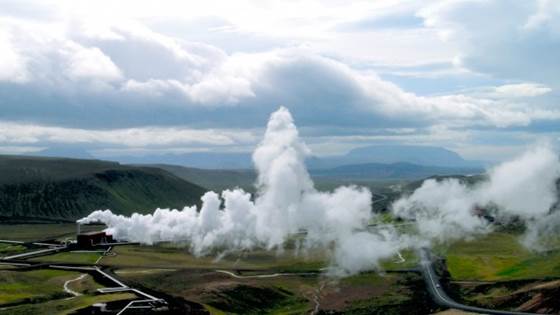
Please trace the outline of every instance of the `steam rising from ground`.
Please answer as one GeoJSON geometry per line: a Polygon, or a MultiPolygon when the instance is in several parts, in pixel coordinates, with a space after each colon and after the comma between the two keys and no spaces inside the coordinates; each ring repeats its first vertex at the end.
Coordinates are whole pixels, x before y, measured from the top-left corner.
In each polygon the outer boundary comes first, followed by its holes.
{"type": "Polygon", "coordinates": [[[458,179],[446,179],[439,181],[432,179],[424,181],[422,185],[410,195],[393,203],[393,213],[403,218],[414,219],[421,237],[430,240],[447,241],[472,237],[476,235],[490,232],[495,225],[489,223],[493,220],[503,223],[514,222],[527,226],[523,242],[528,248],[537,249],[540,241],[560,226],[560,217],[555,208],[558,198],[557,181],[560,176],[560,163],[557,155],[550,147],[543,146],[530,150],[515,160],[501,164],[488,172],[488,179],[470,185],[458,179]]]}
{"type": "Polygon", "coordinates": [[[82,223],[101,222],[106,224],[115,238],[149,244],[162,241],[189,242],[194,253],[198,255],[208,254],[214,250],[243,250],[260,246],[270,249],[281,249],[288,237],[302,231],[308,232],[300,245],[304,249],[319,247],[333,249],[333,262],[342,272],[351,273],[375,267],[380,259],[394,256],[402,245],[391,228],[374,233],[364,230],[372,217],[371,204],[371,193],[368,189],[351,186],[340,187],[331,192],[320,192],[316,190],[304,164],[305,157],[310,151],[301,140],[288,110],[283,107],[271,115],[264,138],[253,154],[254,163],[258,174],[256,195],[253,201],[250,194],[240,189],[222,191],[221,196],[214,192],[208,192],[203,196],[200,212],[194,205],[180,210],[158,209],[151,215],[134,214],[129,217],[114,214],[109,210],[97,211],[78,221],[82,223]]]}
{"type": "Polygon", "coordinates": [[[417,227],[417,233],[399,235],[393,226],[379,227],[372,231],[366,228],[372,218],[371,193],[368,189],[352,186],[339,187],[332,192],[317,192],[305,167],[304,160],[310,149],[301,141],[289,111],[283,107],[271,115],[264,138],[252,156],[258,175],[255,198],[241,189],[225,190],[220,195],[211,191],[203,195],[200,212],[195,205],[181,210],[159,209],[148,215],[134,214],[129,217],[114,214],[109,210],[97,211],[78,221],[82,223],[101,222],[108,226],[108,231],[118,239],[151,244],[162,241],[188,242],[196,255],[251,249],[258,247],[281,250],[289,237],[302,231],[306,233],[299,246],[304,250],[317,247],[332,250],[332,260],[338,271],[346,274],[375,268],[381,259],[394,256],[400,249],[423,246],[433,241],[444,242],[472,237],[490,232],[496,226],[490,222],[516,222],[526,227],[523,243],[533,249],[541,249],[549,236],[556,235],[560,228],[560,214],[555,211],[558,196],[557,181],[560,176],[560,163],[556,154],[549,147],[537,147],[512,161],[504,163],[490,170],[486,179],[470,184],[458,179],[427,180],[411,194],[393,202],[392,211],[396,216],[412,220],[417,227]]]}

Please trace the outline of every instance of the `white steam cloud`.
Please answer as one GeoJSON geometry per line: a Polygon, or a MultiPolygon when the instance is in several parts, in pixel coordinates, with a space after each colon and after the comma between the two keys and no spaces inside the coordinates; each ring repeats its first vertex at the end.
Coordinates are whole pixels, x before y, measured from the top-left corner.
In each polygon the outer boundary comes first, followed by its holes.
{"type": "Polygon", "coordinates": [[[108,231],[117,239],[151,244],[164,241],[188,242],[195,255],[251,249],[258,247],[281,250],[290,236],[302,232],[306,232],[298,245],[301,249],[324,248],[332,253],[333,268],[344,275],[376,268],[381,260],[395,256],[400,249],[424,246],[434,241],[445,242],[473,237],[490,232],[497,226],[491,222],[509,223],[514,222],[523,224],[526,229],[522,242],[531,249],[545,249],[547,239],[560,232],[560,213],[556,210],[558,202],[557,182],[560,175],[560,162],[556,153],[547,146],[534,148],[513,161],[504,163],[490,170],[485,179],[469,184],[462,180],[451,178],[441,180],[429,179],[411,194],[394,202],[391,207],[394,215],[413,221],[417,228],[416,232],[401,234],[391,225],[368,230],[368,224],[374,216],[371,206],[371,193],[368,189],[352,186],[342,186],[331,192],[317,191],[305,167],[304,159],[311,152],[301,140],[288,110],[282,107],[271,115],[264,138],[252,156],[258,175],[256,186],[257,192],[254,197],[241,189],[225,190],[220,195],[211,191],[203,195],[201,208],[192,205],[181,210],[157,209],[153,214],[143,215],[136,213],[129,217],[114,214],[109,210],[98,210],[77,222],[83,223],[102,222],[108,226],[108,231]]]}
{"type": "Polygon", "coordinates": [[[158,209],[151,215],[134,214],[129,217],[114,214],[109,210],[98,210],[77,222],[83,223],[102,222],[108,226],[108,230],[116,239],[134,241],[149,244],[162,241],[188,241],[196,255],[203,255],[215,250],[240,250],[262,247],[269,249],[281,249],[289,236],[302,231],[307,231],[301,245],[303,249],[318,247],[333,249],[333,264],[343,273],[352,273],[376,267],[380,259],[393,257],[402,245],[392,228],[374,232],[365,231],[373,214],[371,207],[371,193],[368,189],[352,186],[339,187],[332,192],[320,192],[316,190],[304,164],[305,156],[311,152],[300,139],[289,110],[282,107],[271,115],[264,138],[253,154],[253,159],[258,175],[256,196],[253,201],[250,194],[240,189],[222,191],[221,196],[214,192],[207,192],[202,198],[202,206],[199,212],[196,206],[186,207],[182,210],[158,209]]]}
{"type": "Polygon", "coordinates": [[[393,203],[392,208],[394,214],[400,217],[415,220],[420,236],[428,240],[447,241],[472,237],[476,235],[490,232],[496,226],[489,221],[495,220],[502,223],[516,221],[525,224],[526,230],[523,242],[529,248],[538,249],[539,242],[552,231],[560,227],[560,215],[554,211],[558,198],[557,181],[560,176],[560,162],[556,153],[547,146],[534,148],[514,160],[502,164],[489,171],[487,179],[471,185],[457,179],[452,178],[439,181],[432,179],[427,180],[410,195],[402,198],[393,203]]]}

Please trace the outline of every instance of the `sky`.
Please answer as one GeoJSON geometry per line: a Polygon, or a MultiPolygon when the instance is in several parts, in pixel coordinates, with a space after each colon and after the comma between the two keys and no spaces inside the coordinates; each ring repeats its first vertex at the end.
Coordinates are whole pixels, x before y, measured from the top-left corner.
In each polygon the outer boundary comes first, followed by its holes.
{"type": "Polygon", "coordinates": [[[355,147],[378,144],[407,144],[440,146],[457,152],[467,159],[497,161],[510,158],[536,143],[547,142],[558,148],[560,131],[560,2],[552,0],[507,1],[503,0],[408,1],[402,0],[300,0],[158,1],[0,0],[0,154],[32,154],[52,147],[81,148],[96,157],[110,159],[115,156],[175,154],[204,151],[219,152],[249,152],[260,142],[268,116],[282,105],[291,111],[304,139],[316,156],[341,154],[355,147]]]}

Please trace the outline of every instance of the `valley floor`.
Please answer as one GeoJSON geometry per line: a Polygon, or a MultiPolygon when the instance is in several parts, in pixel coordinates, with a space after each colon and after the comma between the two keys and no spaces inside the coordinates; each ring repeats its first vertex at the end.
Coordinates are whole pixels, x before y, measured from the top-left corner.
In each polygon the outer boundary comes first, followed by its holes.
{"type": "MultiPolygon", "coordinates": [[[[195,258],[184,247],[168,244],[154,246],[131,245],[114,247],[109,256],[99,252],[65,252],[29,259],[29,263],[95,265],[108,270],[127,285],[180,304],[189,305],[206,314],[409,314],[463,314],[457,311],[444,309],[434,303],[427,292],[421,275],[415,269],[419,261],[413,252],[406,252],[383,263],[382,272],[363,273],[345,278],[326,277],[324,268],[329,265],[325,253],[315,252],[299,255],[289,248],[282,253],[255,251],[227,255],[218,260],[213,257],[195,258]]],[[[514,233],[493,233],[485,238],[435,249],[435,254],[442,258],[434,264],[448,294],[458,302],[482,307],[543,313],[558,313],[560,307],[554,298],[560,290],[560,254],[554,251],[541,255],[518,249],[514,233]]],[[[44,314],[73,314],[96,303],[126,303],[139,297],[130,292],[98,293],[106,284],[91,276],[80,272],[44,269],[19,269],[5,265],[0,267],[0,314],[29,314],[41,309],[44,314]]],[[[0,238],[25,241],[51,239],[64,240],[73,236],[75,226],[70,224],[40,225],[0,226],[0,238]]],[[[29,250],[22,244],[0,244],[0,257],[29,250]]]]}

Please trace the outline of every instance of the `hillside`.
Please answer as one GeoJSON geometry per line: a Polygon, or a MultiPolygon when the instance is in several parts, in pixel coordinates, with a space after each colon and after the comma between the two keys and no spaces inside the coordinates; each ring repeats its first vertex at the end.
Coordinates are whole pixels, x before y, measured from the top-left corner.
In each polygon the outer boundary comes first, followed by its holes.
{"type": "Polygon", "coordinates": [[[254,184],[256,180],[256,175],[255,171],[242,169],[238,170],[222,170],[218,169],[214,170],[194,168],[175,165],[163,164],[153,164],[152,166],[165,170],[183,179],[215,191],[221,191],[226,189],[230,189],[235,187],[239,187],[249,191],[254,189],[254,184]]]}
{"type": "Polygon", "coordinates": [[[109,208],[118,213],[127,214],[134,212],[150,212],[159,207],[170,207],[181,208],[186,205],[197,204],[205,189],[158,168],[146,167],[126,166],[113,162],[89,160],[11,156],[0,156],[0,221],[71,221],[87,215],[93,210],[109,208]]]}

